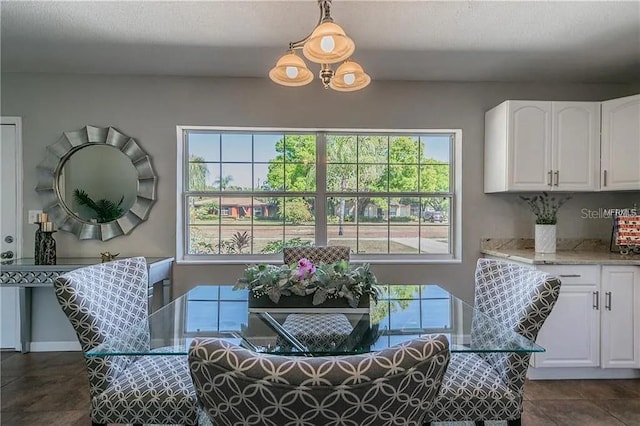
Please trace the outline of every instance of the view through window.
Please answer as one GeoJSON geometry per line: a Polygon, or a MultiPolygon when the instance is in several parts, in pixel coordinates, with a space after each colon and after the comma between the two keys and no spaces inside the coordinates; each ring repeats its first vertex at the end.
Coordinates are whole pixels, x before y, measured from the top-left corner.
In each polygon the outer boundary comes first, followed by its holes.
{"type": "Polygon", "coordinates": [[[381,133],[224,131],[197,128],[184,130],[185,152],[183,200],[186,214],[185,254],[197,256],[259,255],[280,252],[286,245],[347,245],[358,255],[441,255],[452,254],[453,180],[453,154],[455,134],[422,132],[409,134],[398,132],[381,133]]]}

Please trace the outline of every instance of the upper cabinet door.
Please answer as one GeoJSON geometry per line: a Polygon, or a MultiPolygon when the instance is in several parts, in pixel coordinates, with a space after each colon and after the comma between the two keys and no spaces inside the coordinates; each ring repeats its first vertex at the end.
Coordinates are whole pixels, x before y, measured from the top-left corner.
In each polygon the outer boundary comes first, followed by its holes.
{"type": "Polygon", "coordinates": [[[508,190],[516,191],[547,190],[551,189],[551,102],[542,101],[508,101],[507,131],[509,164],[508,169],[508,190]]]}
{"type": "Polygon", "coordinates": [[[600,121],[599,104],[594,102],[552,102],[552,177],[554,190],[579,191],[592,191],[597,190],[599,185],[600,135],[600,121]]]}
{"type": "Polygon", "coordinates": [[[601,190],[640,190],[640,95],[633,96],[602,102],[601,168],[601,190]]]}

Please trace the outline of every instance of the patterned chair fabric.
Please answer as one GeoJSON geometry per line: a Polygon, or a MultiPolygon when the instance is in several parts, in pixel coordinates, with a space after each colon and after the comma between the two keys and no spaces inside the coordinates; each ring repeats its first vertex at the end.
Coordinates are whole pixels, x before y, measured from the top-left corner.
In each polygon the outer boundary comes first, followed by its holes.
{"type": "MultiPolygon", "coordinates": [[[[310,350],[315,351],[328,351],[341,346],[353,331],[353,327],[350,321],[344,314],[336,313],[316,313],[312,314],[289,314],[281,326],[286,330],[310,350]]],[[[282,338],[278,338],[278,342],[280,346],[285,346],[288,344],[282,338]]]]}
{"type": "Polygon", "coordinates": [[[449,358],[448,341],[443,335],[420,338],[382,351],[362,355],[307,358],[280,356],[256,353],[219,339],[195,338],[189,350],[189,366],[199,400],[214,425],[241,425],[252,424],[264,426],[319,426],[330,425],[343,426],[420,425],[438,392],[449,358]]]}
{"type": "Polygon", "coordinates": [[[284,263],[288,265],[298,262],[300,259],[305,258],[309,259],[313,264],[324,263],[333,263],[342,260],[350,261],[350,248],[345,246],[331,246],[319,247],[297,246],[295,247],[285,247],[283,250],[284,263]]]}
{"type": "MultiPolygon", "coordinates": [[[[197,401],[189,375],[186,357],[170,356],[118,356],[98,357],[84,356],[89,378],[92,422],[99,424],[114,423],[197,424],[197,401]]],[[[147,316],[147,300],[148,282],[146,262],[144,258],[138,257],[84,267],[62,275],[54,280],[54,289],[59,303],[74,329],[84,353],[103,343],[106,338],[120,338],[122,345],[132,351],[149,349],[149,332],[147,316]]]]}
{"type": "MultiPolygon", "coordinates": [[[[441,390],[429,416],[429,422],[446,421],[469,421],[506,420],[518,425],[521,416],[524,381],[529,363],[530,353],[505,352],[501,353],[453,353],[441,390]]],[[[538,333],[557,300],[560,288],[560,280],[545,273],[514,264],[490,259],[478,259],[475,277],[475,308],[482,313],[473,319],[471,339],[479,343],[499,340],[502,330],[513,330],[534,342],[538,333]],[[501,328],[486,327],[485,316],[499,321],[501,328]]]]}

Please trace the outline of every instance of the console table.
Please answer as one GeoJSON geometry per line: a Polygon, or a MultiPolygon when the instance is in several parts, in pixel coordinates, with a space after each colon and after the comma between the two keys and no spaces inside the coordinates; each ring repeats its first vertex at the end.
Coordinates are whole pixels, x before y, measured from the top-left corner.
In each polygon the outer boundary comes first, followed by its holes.
{"type": "MultiPolygon", "coordinates": [[[[62,274],[82,267],[99,263],[97,258],[57,258],[57,265],[36,265],[33,258],[24,258],[0,262],[0,287],[17,287],[19,299],[21,352],[25,353],[30,351],[31,333],[31,322],[32,314],[31,310],[32,288],[52,287],[54,279],[62,274]]],[[[149,281],[148,292],[148,305],[150,314],[164,305],[171,299],[171,276],[174,257],[146,257],[149,281]]]]}

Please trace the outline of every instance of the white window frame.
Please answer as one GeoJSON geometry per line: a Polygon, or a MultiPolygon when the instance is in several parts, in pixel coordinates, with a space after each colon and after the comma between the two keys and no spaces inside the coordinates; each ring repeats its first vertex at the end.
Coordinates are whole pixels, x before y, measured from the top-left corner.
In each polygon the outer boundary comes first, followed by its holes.
{"type": "MultiPolygon", "coordinates": [[[[326,164],[326,143],[323,134],[369,134],[373,133],[398,135],[433,134],[451,134],[455,137],[451,147],[450,162],[452,169],[450,187],[452,193],[449,218],[451,253],[443,254],[413,254],[409,255],[384,253],[378,254],[351,254],[351,260],[356,262],[361,261],[376,264],[385,264],[462,263],[462,129],[351,129],[311,128],[243,127],[211,126],[196,126],[178,125],[176,128],[177,142],[176,186],[176,259],[178,263],[207,263],[244,264],[252,262],[273,263],[281,262],[283,254],[262,255],[258,254],[214,255],[191,255],[187,253],[187,219],[188,215],[186,199],[187,177],[184,172],[187,159],[187,131],[238,132],[254,133],[263,132],[319,133],[316,154],[317,164],[326,164]]],[[[316,166],[317,174],[316,188],[323,188],[318,200],[324,201],[326,184],[326,168],[316,166]]],[[[327,241],[327,228],[324,222],[316,220],[316,241],[327,241]]],[[[326,217],[326,202],[317,202],[315,217],[326,217]]],[[[358,193],[351,194],[357,197],[358,193]]]]}

